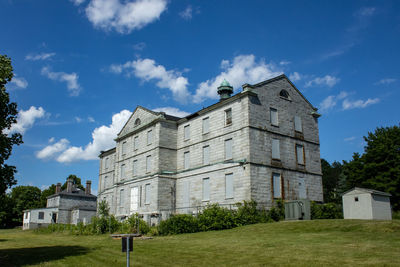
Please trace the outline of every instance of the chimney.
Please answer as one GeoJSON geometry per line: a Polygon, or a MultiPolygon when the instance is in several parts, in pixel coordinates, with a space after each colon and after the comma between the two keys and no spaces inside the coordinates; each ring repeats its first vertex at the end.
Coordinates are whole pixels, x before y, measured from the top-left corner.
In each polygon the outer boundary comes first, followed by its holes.
{"type": "Polygon", "coordinates": [[[233,92],[233,88],[225,79],[217,89],[217,92],[220,96],[220,101],[224,100],[229,98],[233,92]]]}
{"type": "Polygon", "coordinates": [[[56,194],[61,192],[61,183],[57,183],[56,186],[56,191],[55,192],[56,194]]]}
{"type": "Polygon", "coordinates": [[[86,187],[85,191],[86,195],[90,195],[91,193],[91,181],[89,180],[87,181],[86,182],[86,187]]]}
{"type": "Polygon", "coordinates": [[[67,181],[67,191],[68,193],[72,193],[73,181],[70,177],[67,181]]]}

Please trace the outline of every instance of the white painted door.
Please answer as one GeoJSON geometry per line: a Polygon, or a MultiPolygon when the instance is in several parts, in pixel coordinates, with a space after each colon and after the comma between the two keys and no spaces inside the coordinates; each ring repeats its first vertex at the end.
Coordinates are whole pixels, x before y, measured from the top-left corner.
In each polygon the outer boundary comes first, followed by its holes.
{"type": "Polygon", "coordinates": [[[299,192],[299,198],[301,199],[305,199],[307,198],[306,191],[305,179],[303,178],[299,178],[298,181],[299,179],[299,184],[298,188],[299,192]]]}
{"type": "Polygon", "coordinates": [[[138,196],[139,198],[138,191],[138,187],[134,187],[132,188],[131,189],[131,195],[130,212],[131,214],[137,212],[138,208],[138,199],[139,201],[138,196]]]}

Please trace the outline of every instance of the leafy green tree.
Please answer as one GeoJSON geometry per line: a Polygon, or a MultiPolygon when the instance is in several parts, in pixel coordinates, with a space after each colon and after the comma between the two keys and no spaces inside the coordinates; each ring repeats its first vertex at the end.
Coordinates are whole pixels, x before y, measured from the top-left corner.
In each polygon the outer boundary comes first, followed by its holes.
{"type": "Polygon", "coordinates": [[[400,129],[397,125],[390,127],[385,127],[377,128],[373,133],[369,131],[368,136],[363,137],[367,144],[364,149],[364,154],[362,155],[354,153],[352,160],[348,162],[344,161],[344,166],[343,171],[346,178],[346,185],[347,189],[357,186],[360,187],[364,187],[387,192],[392,194],[391,202],[394,210],[400,210],[400,129]]]}
{"type": "Polygon", "coordinates": [[[57,185],[52,184],[49,188],[42,190],[40,198],[40,207],[46,207],[47,203],[47,197],[49,197],[51,195],[55,194],[56,186],[57,185]]]}
{"type": "Polygon", "coordinates": [[[41,191],[38,187],[32,186],[17,186],[12,189],[11,194],[11,199],[13,203],[13,221],[18,223],[22,223],[23,210],[39,208],[40,206],[40,201],[41,191]]]}
{"type": "MultiPolygon", "coordinates": [[[[0,54],[0,194],[1,196],[0,201],[6,201],[5,194],[6,190],[17,183],[13,175],[16,173],[16,168],[5,163],[11,154],[13,145],[18,145],[22,143],[22,136],[18,133],[9,134],[9,131],[13,123],[16,123],[17,119],[17,104],[13,102],[10,103],[9,93],[6,90],[5,85],[13,79],[13,70],[10,58],[0,54]]],[[[0,202],[0,207],[5,204],[0,202]]]]}
{"type": "Polygon", "coordinates": [[[107,217],[108,219],[109,215],[109,209],[110,211],[108,204],[105,200],[103,200],[99,202],[98,207],[98,213],[100,217],[107,217]]]}
{"type": "Polygon", "coordinates": [[[336,161],[331,164],[327,161],[325,159],[321,159],[322,177],[324,202],[341,202],[341,197],[340,195],[341,191],[339,188],[340,180],[343,167],[341,163],[336,161]]]}
{"type": "Polygon", "coordinates": [[[12,200],[10,194],[5,194],[1,196],[0,195],[1,200],[0,201],[1,205],[0,210],[0,229],[5,228],[9,228],[15,226],[16,224],[13,220],[13,207],[14,205],[12,200]]]}
{"type": "Polygon", "coordinates": [[[82,190],[85,190],[84,186],[81,183],[81,178],[80,178],[75,175],[72,174],[70,175],[66,178],[66,182],[62,185],[61,190],[65,190],[67,187],[67,183],[68,179],[72,178],[71,179],[73,180],[73,184],[78,188],[82,190]]]}

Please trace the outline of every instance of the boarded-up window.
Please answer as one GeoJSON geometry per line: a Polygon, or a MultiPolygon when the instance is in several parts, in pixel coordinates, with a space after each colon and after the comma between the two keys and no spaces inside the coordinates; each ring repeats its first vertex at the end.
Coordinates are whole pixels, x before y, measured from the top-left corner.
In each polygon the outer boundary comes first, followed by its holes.
{"type": "Polygon", "coordinates": [[[44,212],[39,212],[38,215],[38,219],[39,219],[43,220],[44,218],[44,212]]]}
{"type": "Polygon", "coordinates": [[[203,165],[208,165],[210,161],[209,160],[210,154],[210,150],[209,146],[204,146],[203,149],[203,165]]]}
{"type": "Polygon", "coordinates": [[[304,149],[303,145],[296,145],[296,151],[297,159],[297,163],[301,165],[304,165],[304,149]]]}
{"type": "Polygon", "coordinates": [[[190,139],[190,125],[186,125],[185,127],[184,125],[184,140],[186,140],[190,139]]]}
{"type": "Polygon", "coordinates": [[[119,205],[122,207],[124,204],[124,189],[121,189],[120,192],[119,205]]]}
{"type": "Polygon", "coordinates": [[[105,161],[105,169],[107,170],[109,167],[109,158],[106,158],[105,161]]]}
{"type": "Polygon", "coordinates": [[[152,140],[153,138],[152,134],[152,130],[151,130],[147,132],[147,145],[148,145],[152,144],[152,140]]]}
{"type": "Polygon", "coordinates": [[[275,126],[278,126],[279,125],[278,116],[278,111],[276,109],[272,108],[270,108],[270,116],[271,124],[275,126]]]}
{"type": "Polygon", "coordinates": [[[108,177],[108,176],[105,176],[104,178],[103,191],[106,187],[107,189],[108,177]]]}
{"type": "Polygon", "coordinates": [[[125,164],[122,164],[120,168],[120,177],[121,179],[125,179],[125,164]]]}
{"type": "Polygon", "coordinates": [[[202,122],[202,130],[203,134],[205,134],[209,132],[209,117],[205,118],[204,118],[202,122]]]}
{"type": "Polygon", "coordinates": [[[131,188],[131,202],[130,209],[131,213],[136,211],[138,210],[139,196],[138,191],[138,187],[135,187],[131,188]]]}
{"type": "Polygon", "coordinates": [[[232,124],[232,109],[229,109],[225,110],[225,125],[229,125],[232,124]]]}
{"type": "Polygon", "coordinates": [[[133,176],[136,176],[138,173],[138,160],[134,160],[133,163],[133,176]]]}
{"type": "Polygon", "coordinates": [[[190,152],[185,152],[184,155],[184,169],[189,169],[190,167],[190,152]]]}
{"type": "Polygon", "coordinates": [[[302,132],[302,121],[300,117],[299,116],[295,116],[294,120],[295,124],[295,131],[300,132],[302,132]]]}
{"type": "Polygon", "coordinates": [[[151,167],[152,163],[151,155],[150,155],[146,157],[146,172],[151,172],[152,166],[151,167]]]}
{"type": "Polygon", "coordinates": [[[125,155],[126,153],[127,142],[123,142],[122,145],[122,155],[125,155]]]}
{"type": "Polygon", "coordinates": [[[186,208],[190,206],[190,181],[184,181],[183,184],[183,204],[184,208],[186,208]]]}
{"type": "Polygon", "coordinates": [[[234,196],[234,187],[233,174],[226,174],[225,177],[225,191],[226,197],[227,199],[235,197],[234,196]]]}
{"type": "Polygon", "coordinates": [[[272,158],[275,159],[280,159],[280,143],[279,139],[272,139],[272,158]]]}
{"type": "Polygon", "coordinates": [[[136,136],[134,138],[134,150],[137,150],[139,146],[139,138],[140,137],[136,136]]]}
{"type": "Polygon", "coordinates": [[[151,200],[151,184],[146,184],[145,187],[145,204],[150,204],[151,200]]]}
{"type": "Polygon", "coordinates": [[[232,159],[232,139],[228,139],[226,140],[225,141],[225,158],[226,160],[231,159],[232,159]]]}
{"type": "Polygon", "coordinates": [[[203,201],[208,201],[210,198],[210,193],[209,178],[203,178],[203,201]]]}
{"type": "Polygon", "coordinates": [[[278,173],[273,173],[273,197],[276,198],[281,198],[281,175],[278,173]]]}

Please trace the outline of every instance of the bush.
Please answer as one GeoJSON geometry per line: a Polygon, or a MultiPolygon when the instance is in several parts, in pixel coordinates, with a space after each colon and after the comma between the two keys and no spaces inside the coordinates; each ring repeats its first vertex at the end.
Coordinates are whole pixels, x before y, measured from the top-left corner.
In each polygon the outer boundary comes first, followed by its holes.
{"type": "Polygon", "coordinates": [[[274,207],[273,207],[268,211],[266,215],[267,217],[267,222],[270,221],[277,221],[284,220],[285,218],[285,210],[284,201],[282,200],[277,200],[274,207]]]}
{"type": "Polygon", "coordinates": [[[394,210],[392,214],[392,219],[395,219],[400,220],[400,211],[395,212],[394,210]]]}
{"type": "Polygon", "coordinates": [[[147,234],[150,230],[150,228],[146,222],[137,215],[139,214],[134,214],[130,216],[127,221],[130,227],[130,233],[134,233],[147,234]]]}
{"type": "Polygon", "coordinates": [[[218,230],[228,229],[236,227],[235,220],[234,216],[232,211],[225,208],[221,207],[216,204],[207,205],[207,206],[198,216],[198,221],[201,231],[218,230]]]}
{"type": "Polygon", "coordinates": [[[311,219],[342,219],[343,217],[342,209],[341,205],[334,203],[332,203],[318,204],[312,201],[311,206],[311,219]]]}
{"type": "Polygon", "coordinates": [[[244,201],[242,205],[242,203],[237,203],[236,205],[238,208],[234,214],[235,224],[236,226],[240,226],[258,223],[263,221],[263,211],[258,210],[257,207],[257,203],[253,200],[249,201],[244,201]]]}
{"type": "Polygon", "coordinates": [[[198,220],[194,217],[192,215],[184,214],[180,214],[178,215],[174,215],[168,219],[161,222],[158,227],[158,233],[161,235],[179,234],[184,233],[191,233],[198,232],[199,230],[198,220]]]}

